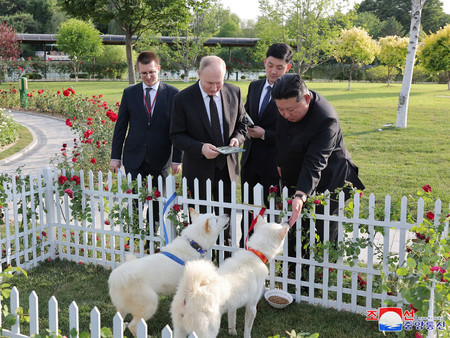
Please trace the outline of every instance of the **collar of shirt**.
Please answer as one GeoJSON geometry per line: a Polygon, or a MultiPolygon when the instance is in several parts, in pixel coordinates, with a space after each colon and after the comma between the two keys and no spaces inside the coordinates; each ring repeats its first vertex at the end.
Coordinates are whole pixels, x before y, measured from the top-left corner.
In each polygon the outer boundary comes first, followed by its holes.
{"type": "MultiPolygon", "coordinates": [[[[152,86],[149,88],[152,88],[156,91],[154,92],[158,91],[160,82],[159,81],[152,86]]],[[[148,86],[143,82],[142,81],[144,93],[147,87],[148,88],[150,87],[148,86]]],[[[152,93],[151,91],[150,93],[152,93]]]]}

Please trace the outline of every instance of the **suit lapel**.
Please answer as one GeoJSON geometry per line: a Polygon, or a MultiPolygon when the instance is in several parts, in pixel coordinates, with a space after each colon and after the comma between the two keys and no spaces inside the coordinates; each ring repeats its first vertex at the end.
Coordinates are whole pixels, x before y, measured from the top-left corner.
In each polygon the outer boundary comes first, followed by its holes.
{"type": "Polygon", "coordinates": [[[193,91],[193,101],[195,105],[195,108],[198,113],[199,117],[205,128],[208,132],[210,138],[212,141],[213,137],[212,130],[209,118],[208,117],[203,97],[199,87],[200,85],[199,80],[195,86],[194,84],[193,91]]]}
{"type": "Polygon", "coordinates": [[[257,108],[253,110],[253,114],[251,116],[252,120],[255,121],[259,121],[259,114],[258,116],[259,110],[259,103],[261,95],[265,82],[265,80],[260,80],[259,82],[255,84],[255,95],[251,98],[253,102],[252,103],[253,106],[257,108]]]}
{"type": "Polygon", "coordinates": [[[140,111],[143,118],[145,118],[145,121],[147,121],[147,111],[144,102],[143,86],[142,81],[141,83],[135,86],[136,90],[137,100],[136,105],[142,108],[137,111],[140,111]]]}
{"type": "Polygon", "coordinates": [[[222,112],[223,130],[224,144],[228,146],[229,131],[231,114],[230,105],[230,95],[228,90],[226,86],[224,85],[221,90],[222,112]]]}

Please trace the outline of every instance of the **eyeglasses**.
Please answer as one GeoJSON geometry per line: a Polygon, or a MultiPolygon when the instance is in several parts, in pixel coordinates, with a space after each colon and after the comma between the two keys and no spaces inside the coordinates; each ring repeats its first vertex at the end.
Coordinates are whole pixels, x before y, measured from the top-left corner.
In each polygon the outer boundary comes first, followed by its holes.
{"type": "Polygon", "coordinates": [[[141,75],[139,76],[145,77],[155,75],[159,72],[155,70],[155,71],[146,72],[142,72],[138,73],[141,75]]]}

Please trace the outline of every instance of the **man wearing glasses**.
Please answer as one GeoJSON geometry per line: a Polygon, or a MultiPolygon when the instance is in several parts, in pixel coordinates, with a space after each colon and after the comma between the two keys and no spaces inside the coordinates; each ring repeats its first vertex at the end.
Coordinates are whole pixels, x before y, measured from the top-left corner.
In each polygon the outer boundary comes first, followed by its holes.
{"type": "Polygon", "coordinates": [[[159,74],[161,66],[155,53],[148,51],[140,53],[137,59],[137,70],[143,82],[129,87],[124,90],[113,135],[110,167],[117,173],[122,165],[122,157],[126,174],[131,173],[133,181],[140,173],[143,179],[150,175],[152,176],[152,185],[157,187],[158,176],[167,177],[171,169],[174,175],[180,172],[182,156],[181,151],[173,147],[169,135],[171,110],[173,97],[179,90],[174,87],[159,81],[159,74]]]}

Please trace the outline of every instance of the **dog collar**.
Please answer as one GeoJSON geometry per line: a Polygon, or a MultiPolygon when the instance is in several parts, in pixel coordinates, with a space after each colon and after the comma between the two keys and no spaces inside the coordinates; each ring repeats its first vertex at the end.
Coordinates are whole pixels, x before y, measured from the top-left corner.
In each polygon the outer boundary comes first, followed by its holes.
{"type": "Polygon", "coordinates": [[[161,253],[174,261],[183,266],[185,265],[185,262],[179,258],[172,254],[168,252],[165,252],[161,251],[161,253]]]}
{"type": "Polygon", "coordinates": [[[190,240],[187,236],[186,238],[192,248],[194,248],[197,252],[201,254],[202,257],[208,252],[202,248],[198,243],[193,240],[190,240]]]}
{"type": "Polygon", "coordinates": [[[252,252],[260,258],[264,264],[267,264],[268,262],[268,260],[263,253],[258,250],[252,249],[254,248],[249,247],[248,249],[247,247],[247,250],[252,252]]]}

